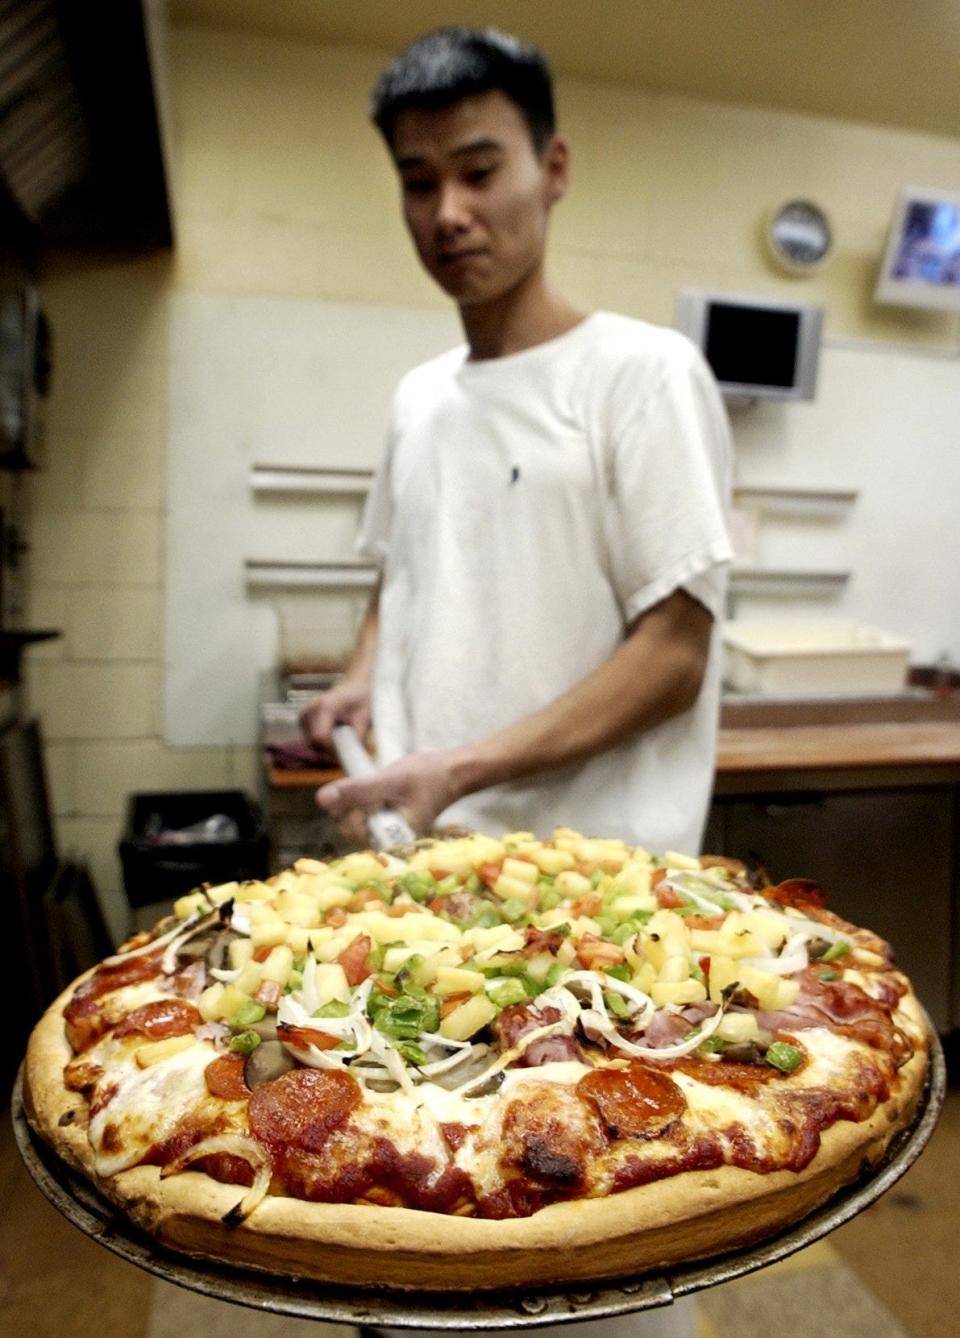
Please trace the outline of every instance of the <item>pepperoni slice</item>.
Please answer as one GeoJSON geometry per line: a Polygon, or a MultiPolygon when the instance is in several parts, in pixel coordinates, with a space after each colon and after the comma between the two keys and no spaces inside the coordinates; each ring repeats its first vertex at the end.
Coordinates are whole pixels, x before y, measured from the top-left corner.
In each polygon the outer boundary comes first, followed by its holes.
{"type": "Polygon", "coordinates": [[[205,1068],[204,1073],[207,1089],[212,1096],[228,1100],[242,1100],[248,1098],[251,1093],[244,1079],[245,1058],[240,1055],[224,1055],[215,1059],[205,1068]]]}
{"type": "Polygon", "coordinates": [[[658,1135],[686,1109],[686,1100],[681,1090],[665,1073],[641,1063],[633,1063],[622,1069],[596,1069],[581,1078],[576,1089],[580,1096],[596,1106],[604,1123],[613,1137],[653,1137],[658,1135]]]}
{"type": "Polygon", "coordinates": [[[114,1034],[119,1037],[139,1033],[144,1034],[154,1041],[188,1034],[203,1021],[196,1006],[182,999],[164,999],[145,1004],[129,1013],[117,1026],[114,1034]]]}
{"type": "Polygon", "coordinates": [[[822,885],[813,880],[795,878],[784,881],[773,887],[765,888],[762,894],[783,905],[801,910],[822,909],[827,904],[828,896],[822,885]]]}
{"type": "Polygon", "coordinates": [[[319,1151],[333,1131],[338,1128],[361,1103],[361,1092],[357,1081],[349,1074],[339,1070],[294,1069],[275,1080],[256,1084],[249,1102],[249,1123],[251,1131],[256,1138],[281,1152],[295,1146],[311,1152],[319,1151]]]}
{"type": "Polygon", "coordinates": [[[110,966],[101,965],[78,986],[64,1011],[67,1036],[72,1048],[78,1053],[94,1043],[112,1023],[105,1015],[100,1002],[103,996],[121,988],[155,977],[161,973],[162,949],[154,953],[133,957],[110,966]]]}

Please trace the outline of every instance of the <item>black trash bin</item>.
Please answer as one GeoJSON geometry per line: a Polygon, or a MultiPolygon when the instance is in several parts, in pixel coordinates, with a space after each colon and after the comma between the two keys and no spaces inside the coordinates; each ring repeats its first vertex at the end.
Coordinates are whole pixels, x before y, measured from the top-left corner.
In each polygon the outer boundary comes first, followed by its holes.
{"type": "Polygon", "coordinates": [[[129,795],[125,829],[118,846],[126,896],[132,908],[175,899],[204,883],[215,884],[235,880],[266,878],[268,872],[269,840],[260,805],[243,791],[229,791],[189,791],[170,793],[142,793],[129,795]],[[203,840],[202,836],[171,844],[162,840],[157,832],[182,832],[219,815],[233,821],[236,836],[223,840],[203,840]]]}

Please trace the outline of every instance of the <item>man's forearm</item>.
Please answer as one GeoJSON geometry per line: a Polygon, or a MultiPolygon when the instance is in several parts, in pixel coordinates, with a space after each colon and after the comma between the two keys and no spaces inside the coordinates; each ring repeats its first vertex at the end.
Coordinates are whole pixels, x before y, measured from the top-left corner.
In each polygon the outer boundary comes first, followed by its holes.
{"type": "Polygon", "coordinates": [[[485,739],[449,753],[451,780],[459,796],[536,772],[582,760],[691,707],[700,691],[713,621],[708,611],[680,590],[648,612],[616,651],[575,687],[539,711],[485,739]]]}

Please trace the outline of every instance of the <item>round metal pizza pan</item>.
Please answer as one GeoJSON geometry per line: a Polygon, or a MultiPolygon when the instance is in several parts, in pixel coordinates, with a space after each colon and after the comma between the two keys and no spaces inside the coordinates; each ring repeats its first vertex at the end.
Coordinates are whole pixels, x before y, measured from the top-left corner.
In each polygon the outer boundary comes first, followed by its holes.
{"type": "Polygon", "coordinates": [[[357,1291],[257,1271],[233,1269],[219,1262],[193,1259],[167,1251],[131,1224],[83,1178],[66,1166],[31,1132],[22,1105],[22,1074],[17,1077],[12,1100],[12,1118],[18,1148],[30,1175],[50,1203],[83,1232],[119,1256],[161,1278],[211,1297],[244,1305],[266,1312],[359,1326],[476,1330],[525,1328],[619,1316],[669,1304],[677,1298],[738,1277],[778,1261],[820,1239],[878,1200],[914,1163],[931,1137],[944,1100],[947,1084],[946,1063],[936,1036],[931,1041],[931,1062],[925,1088],[912,1123],[897,1135],[880,1163],[803,1220],[755,1246],[638,1277],[571,1286],[475,1295],[357,1291]]]}

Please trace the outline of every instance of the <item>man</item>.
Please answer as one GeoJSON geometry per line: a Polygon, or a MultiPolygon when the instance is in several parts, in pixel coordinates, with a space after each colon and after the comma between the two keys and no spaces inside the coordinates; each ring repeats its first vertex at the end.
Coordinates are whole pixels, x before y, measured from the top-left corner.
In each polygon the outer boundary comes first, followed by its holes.
{"type": "Polygon", "coordinates": [[[361,842],[367,813],[391,803],[421,832],[438,820],[493,832],[520,828],[548,834],[558,824],[659,848],[698,849],[712,779],[719,673],[715,628],[724,597],[728,434],[716,387],[697,351],[677,333],[606,313],[583,314],[550,288],[544,268],[548,220],[568,185],[568,146],[556,133],[549,71],[539,53],[497,33],[455,29],[431,33],[408,48],[383,75],[374,93],[374,116],[399,174],[404,217],[422,265],[458,306],[467,345],[417,368],[402,381],[395,398],[387,451],[364,513],[359,547],[381,564],[381,574],[345,679],[305,708],[302,721],[309,738],[327,743],[334,723],[351,722],[363,735],[372,721],[382,770],[376,778],[340,780],[318,791],[318,802],[361,842]]]}
{"type": "MultiPolygon", "coordinates": [[[[359,844],[365,840],[365,815],[387,803],[400,809],[419,832],[442,820],[493,832],[521,828],[548,834],[560,824],[661,849],[697,850],[711,787],[719,681],[714,622],[722,614],[726,563],[727,427],[715,385],[695,349],[677,334],[618,316],[580,313],[547,285],[545,255],[549,215],[568,187],[568,147],[556,133],[549,70],[540,54],[499,33],[454,29],[428,34],[397,57],[374,90],[374,114],[400,178],[405,220],[423,267],[458,305],[467,345],[410,372],[396,393],[386,455],[365,509],[359,547],[381,564],[381,573],[346,677],[307,707],[302,720],[309,738],[327,743],[334,723],[349,722],[363,735],[373,720],[382,773],[370,780],[344,779],[318,791],[318,801],[359,844]]],[[[570,1338],[639,1330],[646,1338],[693,1333],[693,1307],[686,1301],[637,1319],[573,1325],[570,1338]]]]}

